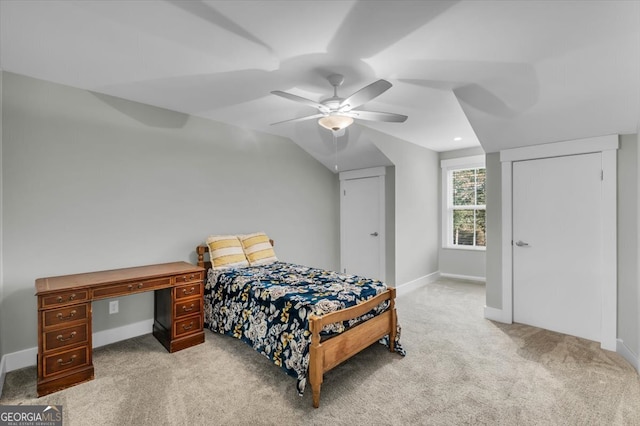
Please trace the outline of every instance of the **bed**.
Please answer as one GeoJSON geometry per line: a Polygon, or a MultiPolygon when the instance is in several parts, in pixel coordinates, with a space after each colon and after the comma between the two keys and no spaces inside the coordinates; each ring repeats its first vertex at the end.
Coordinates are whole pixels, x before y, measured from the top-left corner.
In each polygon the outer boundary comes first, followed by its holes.
{"type": "Polygon", "coordinates": [[[404,351],[399,342],[400,333],[395,306],[395,289],[375,280],[278,261],[258,266],[237,267],[219,270],[211,268],[211,262],[206,259],[210,248],[206,245],[199,245],[196,250],[198,257],[198,265],[207,269],[207,280],[205,286],[205,326],[215,332],[229,335],[242,340],[270,359],[288,374],[297,378],[298,393],[302,395],[308,382],[312,390],[313,407],[318,408],[323,374],[377,341],[386,345],[392,351],[404,356],[404,351]]]}

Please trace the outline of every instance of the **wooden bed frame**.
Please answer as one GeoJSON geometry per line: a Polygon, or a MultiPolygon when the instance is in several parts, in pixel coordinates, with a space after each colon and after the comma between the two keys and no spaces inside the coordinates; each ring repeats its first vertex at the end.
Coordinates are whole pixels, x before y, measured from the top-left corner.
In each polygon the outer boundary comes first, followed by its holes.
{"type": "MultiPolygon", "coordinates": [[[[397,316],[395,305],[396,289],[389,286],[386,291],[365,302],[349,308],[319,316],[313,315],[309,317],[309,324],[312,335],[311,340],[308,380],[312,390],[313,408],[319,407],[321,385],[323,381],[323,374],[379,340],[389,334],[389,350],[394,353],[394,344],[396,336],[397,316]],[[387,299],[390,303],[389,308],[381,314],[345,331],[345,332],[321,341],[320,333],[325,325],[348,320],[356,318],[365,314],[387,299]]],[[[209,251],[207,245],[199,245],[196,250],[198,257],[198,265],[207,269],[211,267],[211,261],[205,261],[205,254],[209,251]]]]}

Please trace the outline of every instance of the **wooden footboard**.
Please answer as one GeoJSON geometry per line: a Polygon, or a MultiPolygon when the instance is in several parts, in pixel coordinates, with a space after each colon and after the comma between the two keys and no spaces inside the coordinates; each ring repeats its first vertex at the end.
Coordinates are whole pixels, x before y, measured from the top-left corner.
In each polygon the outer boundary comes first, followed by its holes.
{"type": "Polygon", "coordinates": [[[310,316],[310,330],[312,335],[308,381],[312,388],[313,406],[318,409],[319,406],[321,385],[323,381],[323,374],[387,335],[389,335],[390,349],[393,353],[396,334],[397,315],[395,308],[395,288],[388,288],[385,292],[365,302],[355,306],[321,316],[310,316]],[[386,300],[390,301],[389,308],[383,313],[340,334],[324,341],[320,342],[320,332],[325,325],[354,319],[365,314],[386,300]]]}

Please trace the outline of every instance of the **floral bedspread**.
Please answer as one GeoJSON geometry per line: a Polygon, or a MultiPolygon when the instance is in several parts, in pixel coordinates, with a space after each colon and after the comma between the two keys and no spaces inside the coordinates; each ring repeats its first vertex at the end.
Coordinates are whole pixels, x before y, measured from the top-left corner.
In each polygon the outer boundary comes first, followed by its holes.
{"type": "MultiPolygon", "coordinates": [[[[311,338],[308,319],[311,314],[320,315],[356,305],[381,293],[388,287],[382,282],[361,277],[281,262],[268,265],[224,270],[209,270],[205,290],[205,326],[215,332],[226,334],[242,340],[270,359],[288,374],[297,378],[298,393],[302,394],[306,384],[311,338]]],[[[335,334],[383,312],[388,308],[389,302],[385,301],[368,313],[357,319],[325,326],[321,334],[326,337],[335,334]]],[[[399,341],[400,331],[399,326],[394,348],[397,353],[406,355],[399,341]]],[[[388,336],[379,341],[388,346],[388,336]]]]}

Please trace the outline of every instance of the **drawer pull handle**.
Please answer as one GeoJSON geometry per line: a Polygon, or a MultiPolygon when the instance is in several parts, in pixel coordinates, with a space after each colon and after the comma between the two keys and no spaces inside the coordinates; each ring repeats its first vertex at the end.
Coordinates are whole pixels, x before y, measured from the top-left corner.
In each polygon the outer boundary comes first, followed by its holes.
{"type": "Polygon", "coordinates": [[[69,315],[70,316],[64,317],[62,313],[59,313],[56,315],[59,320],[68,320],[74,317],[77,312],[75,311],[77,310],[72,310],[69,315]]]}
{"type": "Polygon", "coordinates": [[[143,287],[143,283],[138,283],[138,289],[144,288],[143,287]]]}
{"type": "MultiPolygon", "coordinates": [[[[76,294],[74,293],[69,296],[68,301],[72,301],[76,298],[76,294]]],[[[58,296],[57,301],[58,303],[62,303],[63,301],[63,300],[62,296],[58,296]]]]}
{"type": "Polygon", "coordinates": [[[185,305],[183,305],[183,311],[188,312],[193,310],[195,305],[192,303],[190,307],[191,308],[187,308],[187,306],[185,305]]]}
{"type": "Polygon", "coordinates": [[[185,289],[183,289],[183,294],[185,295],[189,295],[194,293],[195,291],[195,287],[190,287],[192,288],[188,291],[185,289]]]}
{"type": "Polygon", "coordinates": [[[183,329],[186,330],[191,330],[189,329],[193,328],[193,321],[187,326],[188,325],[183,325],[183,329]]]}
{"type": "Polygon", "coordinates": [[[61,341],[59,342],[64,342],[73,339],[76,335],[77,334],[74,330],[74,332],[72,332],[68,338],[64,338],[62,334],[57,336],[57,340],[61,341]]]}
{"type": "Polygon", "coordinates": [[[75,360],[77,356],[76,355],[72,355],[69,361],[65,362],[62,359],[58,359],[57,362],[60,366],[63,366],[72,364],[75,360]]]}
{"type": "MultiPolygon", "coordinates": [[[[143,288],[143,283],[138,283],[136,287],[138,288],[136,289],[140,289],[143,288]]],[[[133,290],[134,286],[133,284],[129,284],[128,286],[128,290],[133,290]]]]}

